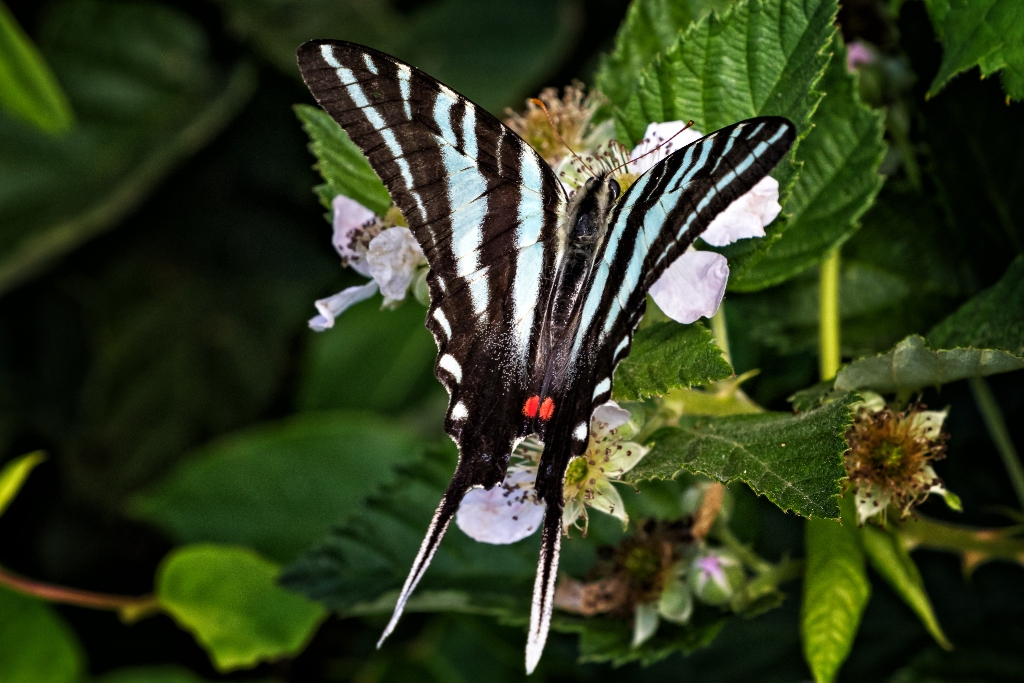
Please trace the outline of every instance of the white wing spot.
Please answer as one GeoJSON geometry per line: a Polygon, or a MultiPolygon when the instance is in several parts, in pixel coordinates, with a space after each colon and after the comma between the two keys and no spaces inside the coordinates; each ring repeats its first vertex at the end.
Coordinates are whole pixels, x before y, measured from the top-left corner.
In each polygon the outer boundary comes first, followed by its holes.
{"type": "Polygon", "coordinates": [[[451,412],[451,419],[455,421],[460,421],[466,419],[468,416],[468,410],[463,402],[460,401],[456,403],[451,412]]]}
{"type": "Polygon", "coordinates": [[[461,383],[462,375],[462,370],[460,365],[456,359],[450,354],[445,354],[440,359],[438,363],[439,367],[443,368],[453,376],[457,383],[461,383]]]}
{"type": "Polygon", "coordinates": [[[437,307],[433,312],[433,316],[440,325],[445,333],[447,339],[451,340],[452,331],[449,323],[442,309],[437,307]]]}
{"type": "Polygon", "coordinates": [[[578,441],[585,441],[588,435],[587,425],[584,421],[578,424],[573,433],[573,437],[578,441]]]}
{"type": "Polygon", "coordinates": [[[611,387],[611,383],[610,378],[606,377],[598,383],[595,387],[593,397],[595,399],[599,396],[609,391],[611,387]]]}

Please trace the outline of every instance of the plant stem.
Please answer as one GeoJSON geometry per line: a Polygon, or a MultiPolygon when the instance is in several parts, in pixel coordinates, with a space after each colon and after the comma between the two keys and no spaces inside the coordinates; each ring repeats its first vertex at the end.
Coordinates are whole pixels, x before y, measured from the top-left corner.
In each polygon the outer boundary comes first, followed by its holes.
{"type": "Polygon", "coordinates": [[[716,344],[721,350],[724,358],[728,363],[732,364],[730,355],[726,320],[725,313],[725,302],[723,301],[720,305],[718,310],[711,319],[711,325],[716,344]]]}
{"type": "Polygon", "coordinates": [[[981,413],[990,435],[1001,457],[1021,506],[1024,510],[1024,469],[1011,439],[1002,413],[990,389],[984,379],[980,377],[975,377],[968,380],[977,405],[981,413]]]}
{"type": "Polygon", "coordinates": [[[822,380],[830,380],[834,378],[839,368],[841,359],[840,350],[839,282],[840,270],[840,247],[835,247],[821,264],[819,292],[820,344],[820,375],[822,380]]]}
{"type": "Polygon", "coordinates": [[[1013,562],[1024,563],[1024,539],[1010,535],[1014,528],[977,528],[943,522],[925,517],[918,514],[915,518],[897,524],[896,528],[910,549],[917,547],[922,547],[959,553],[967,557],[973,555],[981,559],[1001,559],[1013,562]]]}
{"type": "Polygon", "coordinates": [[[18,575],[0,566],[0,584],[20,593],[51,602],[95,609],[117,611],[127,620],[133,620],[160,609],[154,596],[128,596],[97,593],[41,582],[18,575]]]}

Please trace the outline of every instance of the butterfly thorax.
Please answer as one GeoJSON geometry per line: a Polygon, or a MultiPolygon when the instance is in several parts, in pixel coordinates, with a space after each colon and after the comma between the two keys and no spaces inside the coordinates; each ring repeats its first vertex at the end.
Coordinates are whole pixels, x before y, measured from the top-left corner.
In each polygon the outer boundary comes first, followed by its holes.
{"type": "Polygon", "coordinates": [[[565,365],[568,359],[568,348],[579,320],[582,301],[581,294],[593,268],[596,255],[606,236],[609,215],[620,193],[619,186],[615,180],[602,176],[590,178],[573,198],[559,227],[560,237],[560,252],[543,327],[543,352],[538,359],[543,378],[542,387],[548,389],[565,375],[565,365]]]}

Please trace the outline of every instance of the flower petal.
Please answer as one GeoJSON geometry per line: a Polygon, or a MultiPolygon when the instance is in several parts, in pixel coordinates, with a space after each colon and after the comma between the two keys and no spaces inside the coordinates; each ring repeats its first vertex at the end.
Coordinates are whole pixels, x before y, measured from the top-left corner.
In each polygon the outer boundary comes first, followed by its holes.
{"type": "Polygon", "coordinates": [[[375,214],[358,202],[343,195],[338,195],[332,200],[333,214],[333,235],[332,242],[336,250],[343,258],[352,259],[360,259],[364,253],[353,248],[353,237],[365,225],[372,222],[377,218],[375,214]]]}
{"type": "Polygon", "coordinates": [[[721,247],[741,239],[765,236],[764,227],[771,223],[781,211],[778,181],[767,175],[749,191],[737,199],[715,218],[701,236],[702,240],[711,245],[721,247]]]}
{"type": "Polygon", "coordinates": [[[634,627],[632,643],[634,649],[652,637],[657,631],[659,624],[659,616],[657,603],[645,603],[637,605],[634,616],[634,627]]]}
{"type": "Polygon", "coordinates": [[[941,434],[942,427],[948,413],[948,409],[941,411],[916,411],[911,416],[911,431],[930,440],[938,439],[941,434]]]}
{"type": "MultiPolygon", "coordinates": [[[[618,479],[641,461],[650,449],[638,443],[627,441],[621,441],[605,447],[612,452],[603,455],[603,462],[598,461],[598,467],[602,468],[606,476],[612,479],[618,479]]],[[[602,452],[595,455],[601,456],[602,452]]]]}
{"type": "Polygon", "coordinates": [[[857,512],[858,524],[862,525],[871,517],[885,511],[892,500],[892,493],[874,484],[862,484],[857,487],[855,495],[855,501],[857,512]]]}
{"type": "Polygon", "coordinates": [[[700,132],[692,128],[685,130],[687,122],[681,121],[672,121],[661,123],[652,123],[648,125],[642,141],[630,154],[630,170],[638,174],[646,171],[665,158],[670,154],[703,137],[700,132]]]}
{"type": "Polygon", "coordinates": [[[370,274],[379,285],[386,302],[403,300],[414,277],[417,266],[425,261],[424,255],[411,231],[403,227],[394,227],[383,231],[370,242],[366,257],[370,274]]]}
{"type": "Polygon", "coordinates": [[[609,401],[595,408],[592,418],[592,432],[596,435],[604,435],[611,430],[616,429],[627,423],[630,419],[631,415],[629,411],[622,408],[614,401],[609,401]]]}
{"type": "Polygon", "coordinates": [[[477,541],[493,544],[508,544],[516,542],[531,535],[540,527],[544,514],[545,506],[537,501],[533,493],[534,472],[520,471],[511,474],[500,484],[490,489],[474,488],[466,494],[456,515],[456,523],[463,532],[477,541]]]}
{"type": "Polygon", "coordinates": [[[588,484],[588,488],[593,494],[593,498],[586,502],[593,508],[621,520],[624,529],[628,523],[628,517],[621,497],[615,486],[607,479],[603,477],[594,478],[593,484],[588,484]]]}
{"type": "Polygon", "coordinates": [[[329,297],[315,301],[315,306],[320,314],[310,319],[308,323],[309,327],[315,331],[320,332],[333,327],[336,317],[354,304],[369,298],[378,292],[377,282],[371,281],[363,285],[350,287],[329,297]]]}
{"type": "Polygon", "coordinates": [[[729,274],[728,260],[715,252],[690,250],[684,253],[667,269],[648,291],[654,300],[666,315],[679,322],[686,324],[693,323],[702,316],[710,318],[716,313],[724,295],[729,274]]]}

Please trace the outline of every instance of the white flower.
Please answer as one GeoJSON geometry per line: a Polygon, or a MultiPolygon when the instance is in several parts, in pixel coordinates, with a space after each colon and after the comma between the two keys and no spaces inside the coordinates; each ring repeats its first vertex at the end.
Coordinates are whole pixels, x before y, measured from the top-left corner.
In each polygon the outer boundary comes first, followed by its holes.
{"type": "MultiPolygon", "coordinates": [[[[668,316],[682,323],[691,323],[703,316],[710,317],[717,311],[725,292],[729,271],[726,259],[714,252],[698,251],[691,248],[677,259],[649,290],[656,303],[668,316]]],[[[764,228],[782,211],[778,201],[778,183],[772,177],[765,177],[748,192],[736,200],[713,220],[701,237],[708,244],[721,247],[741,239],[765,236],[764,228]]],[[[643,141],[630,154],[630,170],[638,174],[646,171],[673,152],[702,137],[701,133],[691,128],[687,130],[683,121],[650,124],[645,132],[643,141]]]]}
{"type": "Polygon", "coordinates": [[[348,265],[361,274],[368,277],[369,273],[365,258],[368,241],[372,238],[367,229],[378,220],[377,215],[356,201],[343,195],[337,195],[332,202],[333,212],[333,232],[332,243],[336,250],[348,265]]]}
{"type": "Polygon", "coordinates": [[[490,489],[474,488],[466,494],[456,515],[456,523],[463,532],[477,541],[493,544],[510,544],[526,538],[539,528],[543,518],[545,507],[535,496],[534,489],[536,470],[519,469],[508,474],[502,483],[490,489]]]}
{"type": "Polygon", "coordinates": [[[612,483],[634,467],[646,454],[648,449],[640,444],[624,440],[627,434],[636,431],[630,429],[631,414],[617,405],[613,400],[596,409],[592,418],[590,438],[586,452],[570,461],[565,477],[564,494],[563,527],[566,532],[574,525],[582,529],[586,535],[588,518],[586,507],[590,507],[618,518],[625,526],[628,522],[628,517],[620,494],[612,483]],[[582,527],[577,523],[582,519],[582,527]]]}
{"type": "Polygon", "coordinates": [[[321,314],[309,320],[308,325],[313,330],[319,332],[333,327],[335,320],[341,313],[354,304],[369,298],[378,292],[378,285],[374,280],[363,285],[350,287],[327,298],[315,301],[315,306],[321,314]]]}
{"type": "Polygon", "coordinates": [[[406,227],[392,227],[382,232],[371,240],[366,257],[370,276],[377,282],[385,299],[385,304],[404,299],[407,291],[414,278],[417,267],[426,262],[424,255],[412,232],[406,227]]]}
{"type": "Polygon", "coordinates": [[[338,293],[314,303],[320,314],[309,320],[309,327],[317,332],[332,328],[336,318],[351,305],[368,298],[380,291],[384,296],[384,306],[403,300],[417,273],[417,269],[426,264],[424,256],[411,231],[404,227],[387,227],[401,218],[392,210],[384,220],[356,201],[339,194],[333,201],[333,227],[332,244],[346,265],[362,275],[372,278],[367,284],[348,288],[338,293]]]}
{"type": "Polygon", "coordinates": [[[712,317],[717,311],[724,296],[729,275],[728,261],[725,257],[714,252],[690,249],[675,260],[649,290],[651,296],[665,314],[676,321],[686,324],[692,323],[702,317],[712,317]]]}
{"type": "Polygon", "coordinates": [[[778,181],[770,176],[765,176],[751,190],[737,199],[715,218],[701,236],[702,240],[711,245],[721,247],[746,238],[762,237],[766,235],[764,228],[774,220],[780,212],[778,181]]]}

